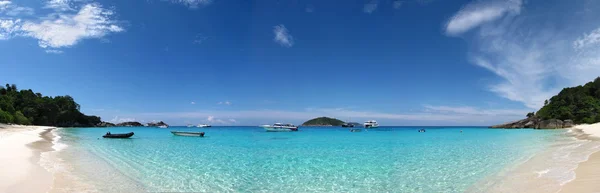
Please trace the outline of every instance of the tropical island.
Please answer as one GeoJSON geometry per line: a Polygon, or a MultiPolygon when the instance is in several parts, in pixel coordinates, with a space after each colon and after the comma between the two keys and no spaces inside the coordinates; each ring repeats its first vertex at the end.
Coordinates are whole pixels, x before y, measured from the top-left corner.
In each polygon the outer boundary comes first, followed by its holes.
{"type": "MultiPolygon", "coordinates": [[[[141,123],[137,122],[124,122],[116,124],[102,121],[100,117],[96,116],[86,115],[80,112],[80,106],[70,95],[52,97],[48,96],[44,96],[40,93],[35,93],[31,89],[25,90],[19,90],[15,84],[6,84],[6,86],[0,86],[0,123],[24,125],[52,126],[61,127],[116,127],[114,126],[140,127],[145,126],[141,123]]],[[[152,122],[147,124],[149,126],[167,126],[169,125],[161,121],[156,123],[152,122]]]]}
{"type": "Polygon", "coordinates": [[[527,128],[544,129],[567,128],[574,126],[576,124],[588,124],[600,122],[600,76],[593,81],[589,82],[582,86],[571,87],[565,88],[558,94],[545,101],[543,107],[536,112],[531,112],[527,114],[527,118],[520,120],[508,123],[492,126],[490,128],[527,128]]]}
{"type": "Polygon", "coordinates": [[[80,112],[80,105],[76,103],[72,97],[68,95],[52,97],[48,96],[44,96],[40,93],[36,93],[30,89],[26,90],[18,90],[15,84],[10,85],[6,83],[6,87],[0,86],[0,123],[5,123],[25,125],[55,126],[62,127],[93,127],[101,123],[101,118],[97,116],[89,116],[80,112]]]}
{"type": "Polygon", "coordinates": [[[334,118],[326,117],[319,117],[307,121],[302,124],[301,126],[340,126],[344,124],[344,122],[340,120],[334,118]]]}

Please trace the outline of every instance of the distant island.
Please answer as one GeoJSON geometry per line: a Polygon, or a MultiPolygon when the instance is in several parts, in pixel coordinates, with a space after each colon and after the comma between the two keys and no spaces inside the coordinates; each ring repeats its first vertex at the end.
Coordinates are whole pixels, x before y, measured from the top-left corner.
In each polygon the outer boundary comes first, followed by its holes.
{"type": "Polygon", "coordinates": [[[166,126],[170,126],[162,121],[159,122],[155,123],[156,122],[151,122],[147,124],[147,126],[152,127],[166,126]]]}
{"type": "Polygon", "coordinates": [[[307,121],[302,124],[301,126],[340,126],[344,124],[344,122],[340,120],[334,118],[324,117],[319,117],[307,121]]]}
{"type": "Polygon", "coordinates": [[[536,112],[531,112],[527,114],[525,119],[499,125],[491,126],[491,128],[529,128],[544,129],[567,128],[571,127],[575,124],[588,124],[600,122],[600,76],[593,81],[581,86],[565,88],[557,95],[552,97],[544,102],[544,106],[536,112]]]}
{"type": "MultiPolygon", "coordinates": [[[[125,122],[119,123],[115,125],[112,126],[123,127],[140,127],[144,126],[144,125],[138,122],[132,121],[134,122],[125,122]]],[[[106,126],[109,127],[111,126],[106,126]]]]}

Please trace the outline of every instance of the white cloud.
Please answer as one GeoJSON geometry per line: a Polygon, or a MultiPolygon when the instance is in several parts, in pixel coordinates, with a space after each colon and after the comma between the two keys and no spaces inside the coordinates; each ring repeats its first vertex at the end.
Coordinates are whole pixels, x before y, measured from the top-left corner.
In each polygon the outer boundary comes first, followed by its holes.
{"type": "Polygon", "coordinates": [[[471,115],[494,116],[525,116],[527,113],[533,110],[527,109],[481,109],[473,107],[467,106],[452,107],[450,106],[438,106],[424,105],[426,111],[430,112],[447,113],[463,115],[471,115]]]}
{"type": "Polygon", "coordinates": [[[223,101],[225,102],[219,102],[216,104],[221,105],[231,105],[232,103],[228,101],[223,101]]]}
{"type": "Polygon", "coordinates": [[[22,7],[15,5],[10,1],[4,1],[0,0],[0,13],[3,13],[9,16],[26,15],[32,15],[34,14],[34,10],[32,8],[26,7],[22,7]]]}
{"type": "Polygon", "coordinates": [[[115,116],[114,118],[110,120],[110,122],[115,123],[130,122],[132,122],[136,120],[135,118],[119,118],[119,116],[115,116]]]}
{"type": "Polygon", "coordinates": [[[406,121],[413,122],[424,122],[428,124],[437,124],[446,125],[450,124],[461,125],[484,124],[495,124],[518,119],[524,118],[527,112],[532,111],[529,109],[483,109],[472,107],[460,107],[438,106],[425,105],[422,110],[412,111],[409,113],[391,113],[371,111],[359,111],[341,108],[312,108],[300,111],[268,110],[270,109],[258,110],[220,111],[169,112],[165,113],[146,113],[135,115],[142,117],[159,117],[167,119],[199,119],[207,117],[206,121],[213,123],[218,123],[227,124],[236,123],[240,119],[249,120],[268,121],[304,121],[313,118],[322,116],[335,117],[342,119],[352,118],[354,120],[382,119],[388,122],[406,121]],[[230,121],[226,121],[215,117],[223,117],[230,121]]]}
{"type": "Polygon", "coordinates": [[[205,36],[201,34],[197,34],[194,39],[193,42],[195,44],[201,44],[209,38],[208,36],[205,36]]]}
{"type": "Polygon", "coordinates": [[[61,54],[64,52],[60,50],[50,49],[49,49],[44,51],[47,53],[56,54],[61,54]]]}
{"type": "Polygon", "coordinates": [[[6,15],[12,16],[23,15],[32,15],[34,14],[34,10],[32,8],[26,7],[13,7],[13,8],[7,11],[6,10],[6,15]]]}
{"type": "Polygon", "coordinates": [[[585,34],[581,37],[574,41],[573,46],[576,49],[581,49],[600,43],[600,28],[597,29],[588,34],[585,34]]]}
{"type": "Polygon", "coordinates": [[[17,20],[4,19],[0,19],[0,40],[4,40],[9,39],[15,35],[15,33],[19,31],[21,20],[17,19],[17,20]]]}
{"type": "Polygon", "coordinates": [[[377,9],[378,5],[378,1],[377,0],[373,0],[368,3],[364,5],[363,10],[365,13],[369,13],[369,14],[373,12],[377,9]]]}
{"type": "Polygon", "coordinates": [[[280,24],[281,25],[274,26],[274,30],[273,30],[275,37],[274,36],[274,41],[285,47],[292,47],[294,44],[294,39],[292,35],[290,34],[289,33],[287,29],[284,25],[280,24]]]}
{"type": "Polygon", "coordinates": [[[56,9],[54,10],[63,11],[74,10],[71,6],[71,1],[69,0],[48,0],[46,3],[45,8],[56,9]]]}
{"type": "Polygon", "coordinates": [[[224,124],[228,124],[228,122],[214,117],[215,116],[208,116],[206,120],[207,122],[211,123],[224,124]]]}
{"type": "MultiPolygon", "coordinates": [[[[600,13],[578,14],[552,14],[550,13],[573,12],[572,8],[580,6],[568,4],[570,6],[539,6],[526,12],[520,13],[520,8],[509,8],[514,15],[491,21],[478,23],[479,29],[475,32],[464,37],[470,46],[468,54],[469,60],[474,64],[492,73],[500,80],[486,79],[489,84],[488,89],[501,97],[524,104],[528,108],[535,109],[540,108],[545,100],[558,93],[562,88],[584,84],[592,80],[600,75],[600,46],[598,46],[600,35],[597,22],[600,13]]],[[[587,1],[586,7],[600,7],[600,1],[587,1]]],[[[546,3],[565,3],[564,1],[554,0],[546,3]]],[[[473,8],[466,8],[459,11],[458,15],[473,8]]],[[[520,1],[508,1],[520,6],[520,1]]],[[[482,7],[479,11],[488,9],[488,7],[482,7]]],[[[457,32],[462,30],[453,30],[457,32]]]]}
{"type": "Polygon", "coordinates": [[[476,1],[465,6],[448,21],[446,25],[446,33],[449,35],[457,35],[465,32],[487,22],[493,21],[503,16],[508,13],[519,14],[521,9],[522,4],[521,0],[489,0],[487,1],[476,1]]]}
{"type": "Polygon", "coordinates": [[[19,30],[23,33],[23,36],[33,37],[39,40],[39,46],[45,48],[49,47],[54,48],[69,47],[74,45],[80,41],[80,40],[92,38],[101,38],[108,34],[123,31],[123,28],[117,25],[115,21],[110,18],[114,13],[112,11],[104,9],[98,4],[87,4],[81,8],[77,14],[63,14],[65,13],[54,14],[47,17],[38,22],[34,21],[24,21],[19,30]]]}
{"type": "Polygon", "coordinates": [[[189,104],[194,105],[197,103],[193,101],[189,104]]]}
{"type": "Polygon", "coordinates": [[[171,0],[171,2],[178,3],[182,4],[191,8],[198,8],[200,6],[204,6],[209,4],[212,3],[212,0],[171,0]]]}
{"type": "Polygon", "coordinates": [[[7,0],[3,0],[1,1],[0,2],[0,10],[3,10],[7,8],[5,7],[8,7],[12,2],[7,0]]]}
{"type": "Polygon", "coordinates": [[[403,6],[404,1],[397,0],[393,2],[393,7],[394,9],[398,9],[401,8],[402,4],[403,6]]]}

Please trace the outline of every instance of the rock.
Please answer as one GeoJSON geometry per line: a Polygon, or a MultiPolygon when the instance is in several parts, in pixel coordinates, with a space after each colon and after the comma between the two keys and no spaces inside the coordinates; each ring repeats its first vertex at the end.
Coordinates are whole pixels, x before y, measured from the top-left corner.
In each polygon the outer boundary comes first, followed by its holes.
{"type": "Polygon", "coordinates": [[[507,123],[498,125],[490,126],[490,128],[536,128],[540,120],[538,118],[534,117],[529,117],[531,118],[528,118],[520,120],[507,123]]]}
{"type": "Polygon", "coordinates": [[[563,121],[556,119],[550,119],[548,120],[544,120],[540,122],[537,128],[540,129],[552,129],[563,128],[563,121]]]}
{"type": "Polygon", "coordinates": [[[101,122],[97,124],[96,127],[115,127],[116,125],[112,123],[106,122],[101,122]]]}
{"type": "Polygon", "coordinates": [[[529,121],[528,122],[524,124],[524,128],[535,128],[535,127],[537,123],[536,121],[531,120],[529,121]]]}
{"type": "Polygon", "coordinates": [[[574,126],[574,122],[571,120],[565,120],[563,123],[563,128],[569,128],[574,126]]]}
{"type": "Polygon", "coordinates": [[[121,123],[115,125],[117,126],[124,127],[139,127],[144,126],[141,123],[137,122],[125,122],[121,123]]]}

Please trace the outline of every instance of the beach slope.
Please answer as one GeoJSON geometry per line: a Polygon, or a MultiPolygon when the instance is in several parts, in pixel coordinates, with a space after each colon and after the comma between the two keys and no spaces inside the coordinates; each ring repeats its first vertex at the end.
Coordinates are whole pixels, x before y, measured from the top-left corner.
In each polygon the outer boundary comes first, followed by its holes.
{"type": "Polygon", "coordinates": [[[0,188],[0,192],[25,193],[48,192],[52,186],[53,178],[51,173],[38,164],[42,152],[52,151],[51,135],[50,132],[53,128],[49,127],[31,126],[24,126],[6,125],[0,124],[0,164],[0,188]]]}

